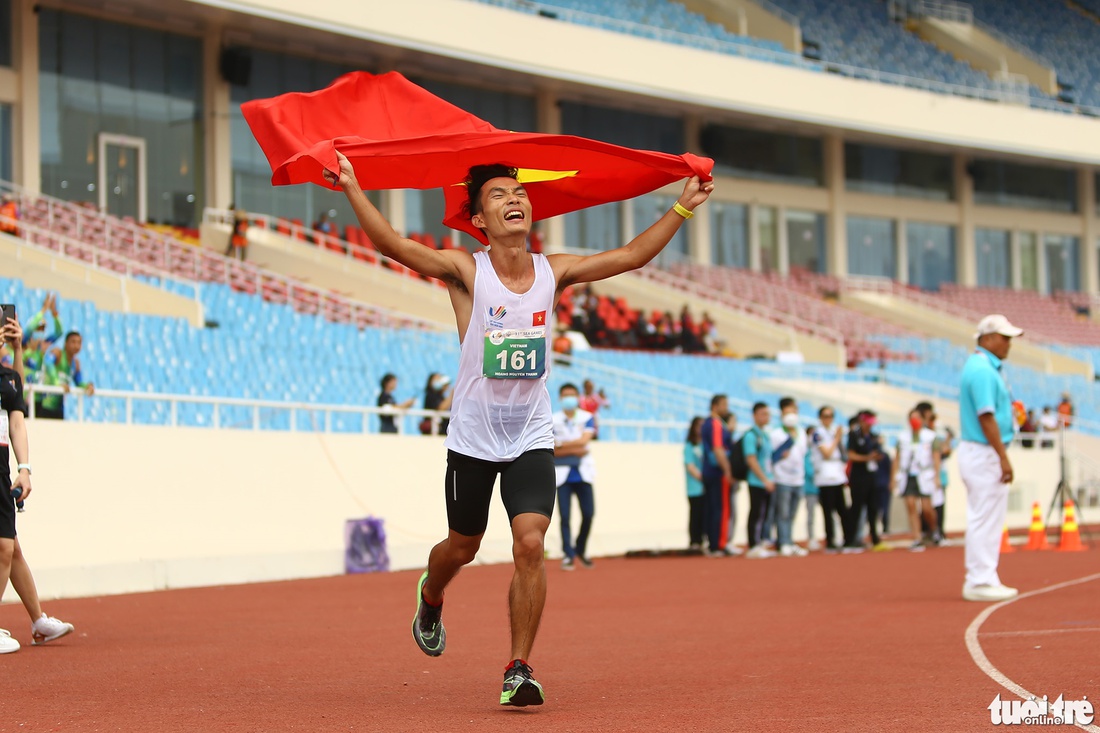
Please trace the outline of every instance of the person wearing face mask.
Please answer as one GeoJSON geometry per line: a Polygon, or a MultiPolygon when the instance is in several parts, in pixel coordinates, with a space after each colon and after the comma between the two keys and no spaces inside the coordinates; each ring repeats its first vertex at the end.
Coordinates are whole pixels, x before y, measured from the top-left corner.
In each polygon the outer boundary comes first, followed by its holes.
{"type": "Polygon", "coordinates": [[[773,430],[770,436],[773,468],[776,488],[774,495],[776,509],[777,543],[779,554],[785,557],[805,556],[807,551],[792,542],[792,523],[802,496],[802,488],[805,481],[805,461],[807,449],[806,436],[800,428],[797,403],[792,397],[783,397],[779,402],[782,427],[773,430]]]}
{"type": "Polygon", "coordinates": [[[732,471],[727,454],[732,444],[732,438],[729,428],[730,411],[726,394],[717,394],[712,397],[710,415],[702,424],[703,467],[701,472],[704,488],[704,520],[708,542],[707,553],[713,556],[725,556],[733,554],[727,547],[729,540],[728,526],[730,513],[730,488],[733,482],[732,471]]]}
{"type": "MultiPolygon", "coordinates": [[[[426,383],[423,402],[423,409],[428,410],[447,411],[451,408],[450,380],[447,375],[433,372],[429,376],[426,383]]],[[[422,434],[428,435],[433,434],[446,435],[449,422],[449,418],[439,418],[437,427],[433,431],[433,418],[426,417],[421,420],[419,427],[422,434]]]]}
{"type": "Polygon", "coordinates": [[[878,502],[875,481],[878,464],[884,455],[879,437],[872,432],[877,420],[874,411],[866,410],[859,413],[856,428],[850,431],[848,439],[848,458],[851,463],[849,484],[851,496],[851,507],[848,514],[848,528],[845,534],[848,541],[843,552],[849,554],[862,552],[863,548],[857,539],[859,522],[865,510],[872,543],[872,550],[878,552],[892,549],[881,541],[877,526],[878,502]]]}
{"type": "Polygon", "coordinates": [[[587,568],[594,566],[587,553],[587,543],[594,515],[594,496],[592,483],[595,477],[595,465],[587,444],[595,437],[595,420],[592,414],[579,408],[579,393],[575,385],[566,382],[559,390],[559,404],[561,408],[553,417],[554,457],[563,548],[562,570],[573,570],[577,561],[587,568]],[[571,527],[572,496],[576,496],[581,512],[581,521],[575,544],[572,540],[571,527]]]}
{"type": "Polygon", "coordinates": [[[909,518],[910,528],[914,536],[910,551],[919,552],[925,550],[922,538],[920,513],[933,530],[933,537],[939,537],[931,499],[935,490],[941,489],[940,470],[941,456],[936,448],[936,435],[926,425],[918,410],[914,409],[908,414],[909,430],[899,435],[895,460],[896,472],[892,480],[894,494],[905,498],[909,518]]]}

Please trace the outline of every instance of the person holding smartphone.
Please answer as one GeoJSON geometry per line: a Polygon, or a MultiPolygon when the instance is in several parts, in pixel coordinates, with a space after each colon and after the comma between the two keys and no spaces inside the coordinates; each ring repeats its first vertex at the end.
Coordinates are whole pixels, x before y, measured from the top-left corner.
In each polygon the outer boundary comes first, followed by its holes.
{"type": "MultiPolygon", "coordinates": [[[[16,496],[25,501],[32,491],[26,411],[23,395],[22,329],[17,320],[13,306],[4,305],[1,310],[3,320],[0,329],[0,352],[12,349],[15,369],[0,366],[0,464],[3,468],[0,472],[0,598],[10,580],[32,621],[32,644],[39,645],[62,637],[74,631],[73,625],[48,616],[42,610],[34,580],[17,538],[15,523],[15,506],[16,496]],[[9,448],[17,459],[17,474],[14,482],[9,475],[9,448]]],[[[0,629],[0,654],[19,651],[20,645],[7,630],[0,629]]]]}

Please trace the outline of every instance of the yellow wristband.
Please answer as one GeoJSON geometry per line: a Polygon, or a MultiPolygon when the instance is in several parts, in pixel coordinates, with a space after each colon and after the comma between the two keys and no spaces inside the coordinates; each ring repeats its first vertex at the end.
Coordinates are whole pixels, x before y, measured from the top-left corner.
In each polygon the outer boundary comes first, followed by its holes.
{"type": "Polygon", "coordinates": [[[685,219],[689,219],[693,217],[694,213],[683,206],[677,201],[673,207],[673,211],[685,219]]]}

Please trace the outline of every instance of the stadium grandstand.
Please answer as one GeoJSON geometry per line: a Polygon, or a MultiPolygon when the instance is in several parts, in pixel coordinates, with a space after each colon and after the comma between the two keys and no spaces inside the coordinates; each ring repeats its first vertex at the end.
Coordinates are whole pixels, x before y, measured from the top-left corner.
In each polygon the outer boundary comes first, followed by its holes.
{"type": "MultiPolygon", "coordinates": [[[[57,595],[328,573],[340,551],[326,524],[371,511],[407,528],[410,507],[372,488],[375,479],[408,495],[442,476],[442,448],[420,434],[422,386],[433,371],[453,375],[459,347],[446,289],[382,255],[361,231],[344,196],[317,186],[272,186],[270,166],[240,112],[246,101],[323,88],[346,72],[396,72],[501,129],[574,135],[642,149],[713,157],[716,193],[646,269],[568,293],[558,315],[572,352],[556,356],[549,387],[594,380],[611,403],[599,416],[603,491],[620,498],[653,479],[654,455],[669,460],[656,471],[678,502],[682,483],[680,446],[691,416],[706,414],[712,393],[727,392],[742,428],[750,424],[752,403],[796,396],[807,426],[826,402],[845,419],[868,407],[893,431],[919,399],[934,399],[943,422],[957,424],[958,374],[981,316],[1000,311],[1027,330],[1008,363],[1015,397],[1037,412],[1071,394],[1077,412],[1066,440],[1066,466],[1085,506],[1100,504],[1100,390],[1100,4],[1083,0],[943,0],[440,0],[371,4],[212,0],[0,0],[0,187],[9,206],[0,210],[0,300],[31,316],[51,292],[59,295],[61,322],[83,334],[82,367],[96,394],[67,394],[64,423],[34,418],[36,453],[56,463],[55,482],[79,487],[83,470],[108,474],[118,440],[143,452],[146,470],[167,470],[171,450],[220,450],[225,482],[248,482],[255,465],[282,502],[301,490],[294,453],[322,466],[329,499],[305,530],[306,558],[281,571],[232,548],[192,561],[170,581],[126,576],[126,569],[187,553],[168,540],[139,561],[110,548],[88,562],[107,568],[90,580],[70,566],[75,535],[40,528],[55,546],[41,551],[44,585],[57,595]],[[379,436],[379,383],[389,372],[399,376],[398,399],[416,403],[398,414],[399,436],[379,436]],[[245,247],[231,244],[240,219],[245,247]]],[[[533,249],[592,254],[625,244],[671,206],[680,188],[671,186],[642,197],[544,220],[531,236],[533,249]]],[[[443,226],[443,190],[369,191],[369,197],[399,232],[431,248],[478,248],[471,236],[443,226]]],[[[1026,526],[1032,501],[1051,499],[1050,465],[1025,460],[1009,509],[1012,526],[1026,526]]],[[[680,541],[677,518],[621,529],[603,550],[680,541]]],[[[415,532],[391,534],[395,567],[421,563],[426,540],[415,532]]],[[[191,464],[166,481],[202,482],[207,471],[191,464]]],[[[954,493],[947,512],[960,530],[965,496],[954,493]]],[[[489,537],[487,556],[507,555],[506,539],[489,537]]],[[[149,489],[149,475],[130,471],[120,479],[149,489]]],[[[286,551],[259,538],[258,556],[286,551]]]]}

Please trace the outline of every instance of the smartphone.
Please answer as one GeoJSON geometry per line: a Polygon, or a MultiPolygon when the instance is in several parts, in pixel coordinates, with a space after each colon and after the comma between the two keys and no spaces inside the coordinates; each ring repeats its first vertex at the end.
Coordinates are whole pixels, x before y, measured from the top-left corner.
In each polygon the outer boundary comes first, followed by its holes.
{"type": "Polygon", "coordinates": [[[2,315],[0,315],[0,328],[1,328],[7,325],[9,319],[14,320],[16,319],[16,310],[14,304],[2,304],[0,307],[0,311],[2,311],[2,315]]]}

